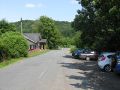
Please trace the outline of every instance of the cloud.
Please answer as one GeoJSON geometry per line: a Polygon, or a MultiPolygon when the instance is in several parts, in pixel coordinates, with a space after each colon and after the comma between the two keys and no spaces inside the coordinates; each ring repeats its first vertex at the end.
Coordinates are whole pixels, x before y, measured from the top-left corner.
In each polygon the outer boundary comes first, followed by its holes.
{"type": "Polygon", "coordinates": [[[29,3],[24,6],[27,8],[35,8],[37,6],[35,4],[29,3]]]}
{"type": "Polygon", "coordinates": [[[71,0],[70,3],[73,4],[78,4],[78,1],[74,0],[71,0]]]}
{"type": "Polygon", "coordinates": [[[45,6],[41,3],[40,3],[36,6],[39,7],[43,7],[45,6]]]}
{"type": "Polygon", "coordinates": [[[41,3],[38,4],[28,3],[24,5],[26,6],[24,7],[29,8],[39,8],[44,7],[46,6],[41,3]]]}

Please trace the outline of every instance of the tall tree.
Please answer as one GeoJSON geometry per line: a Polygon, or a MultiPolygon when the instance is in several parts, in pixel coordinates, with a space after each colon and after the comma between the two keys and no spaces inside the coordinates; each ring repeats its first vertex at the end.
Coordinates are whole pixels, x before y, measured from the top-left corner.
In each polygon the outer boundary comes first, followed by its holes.
{"type": "Polygon", "coordinates": [[[106,48],[106,50],[115,50],[120,49],[119,47],[120,43],[119,44],[120,36],[117,34],[120,34],[120,4],[119,6],[120,0],[77,0],[82,6],[83,7],[82,10],[78,10],[78,14],[76,16],[72,25],[73,26],[75,30],[80,31],[78,30],[82,31],[81,37],[82,43],[85,47],[86,46],[99,49],[106,48]],[[110,43],[112,44],[109,44],[110,43]]]}
{"type": "Polygon", "coordinates": [[[16,31],[16,27],[12,24],[8,23],[7,21],[3,19],[3,20],[0,21],[0,34],[10,31],[16,31]]]}
{"type": "Polygon", "coordinates": [[[54,20],[46,16],[41,16],[39,20],[37,22],[37,27],[39,28],[37,28],[40,33],[41,33],[42,37],[43,38],[47,39],[48,46],[50,49],[57,48],[59,46],[60,38],[60,34],[56,27],[55,26],[54,20]]]}

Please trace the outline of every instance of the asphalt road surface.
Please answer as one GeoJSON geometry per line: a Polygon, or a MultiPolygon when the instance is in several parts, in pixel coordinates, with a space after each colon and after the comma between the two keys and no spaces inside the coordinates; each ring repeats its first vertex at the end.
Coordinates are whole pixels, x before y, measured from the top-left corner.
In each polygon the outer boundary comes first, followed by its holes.
{"type": "Polygon", "coordinates": [[[95,61],[89,61],[73,59],[70,54],[68,49],[64,49],[60,50],[54,50],[42,55],[26,59],[9,66],[2,69],[0,69],[0,90],[120,90],[120,76],[115,74],[112,72],[108,73],[104,72],[101,72],[97,67],[97,62],[95,61]]]}

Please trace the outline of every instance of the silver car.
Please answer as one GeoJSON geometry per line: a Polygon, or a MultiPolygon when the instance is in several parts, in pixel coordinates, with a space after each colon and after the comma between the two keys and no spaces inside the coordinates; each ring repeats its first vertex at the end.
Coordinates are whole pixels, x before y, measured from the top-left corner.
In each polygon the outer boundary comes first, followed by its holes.
{"type": "Polygon", "coordinates": [[[94,51],[86,51],[82,53],[79,55],[80,60],[81,59],[84,59],[89,60],[91,59],[94,60],[92,59],[97,60],[98,58],[98,53],[94,51]]]}
{"type": "Polygon", "coordinates": [[[115,53],[111,53],[107,52],[108,53],[104,53],[99,56],[98,61],[98,65],[100,69],[105,71],[109,72],[113,69],[111,68],[112,62],[112,57],[113,57],[115,53]]]}

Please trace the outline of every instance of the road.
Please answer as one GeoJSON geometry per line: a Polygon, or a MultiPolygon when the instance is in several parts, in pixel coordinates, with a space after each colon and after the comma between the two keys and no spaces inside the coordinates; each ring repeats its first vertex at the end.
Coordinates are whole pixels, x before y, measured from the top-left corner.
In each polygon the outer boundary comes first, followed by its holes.
{"type": "Polygon", "coordinates": [[[120,90],[120,76],[113,74],[112,72],[110,73],[101,72],[97,67],[97,62],[95,61],[89,61],[73,59],[69,53],[68,49],[64,49],[60,50],[53,50],[45,54],[38,56],[26,59],[21,61],[2,69],[0,69],[0,90],[120,90]]]}

